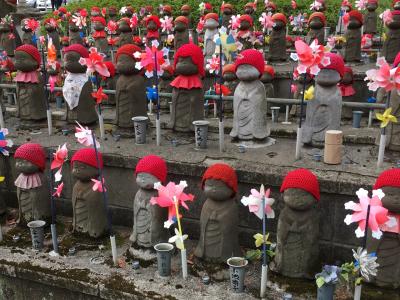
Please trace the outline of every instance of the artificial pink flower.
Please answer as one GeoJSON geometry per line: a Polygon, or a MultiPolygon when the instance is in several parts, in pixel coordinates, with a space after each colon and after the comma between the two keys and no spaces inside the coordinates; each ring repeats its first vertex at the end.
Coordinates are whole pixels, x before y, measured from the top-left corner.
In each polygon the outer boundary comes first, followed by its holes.
{"type": "Polygon", "coordinates": [[[53,160],[51,164],[51,170],[61,168],[66,160],[68,156],[68,150],[65,142],[63,145],[64,146],[58,146],[57,152],[53,154],[53,160]]]}
{"type": "Polygon", "coordinates": [[[91,179],[91,180],[94,184],[92,188],[93,191],[103,192],[103,185],[104,187],[104,192],[106,192],[107,191],[104,185],[104,178],[102,178],[102,182],[96,179],[91,179]]]}
{"type": "Polygon", "coordinates": [[[173,18],[171,17],[165,16],[165,17],[160,19],[161,24],[162,32],[168,32],[172,31],[173,27],[173,18]]]}
{"type": "Polygon", "coordinates": [[[220,67],[220,58],[218,57],[214,54],[213,56],[212,54],[212,58],[208,59],[207,60],[206,68],[211,74],[215,72],[216,75],[219,71],[220,67]]]}
{"type": "Polygon", "coordinates": [[[8,34],[8,38],[11,39],[15,39],[15,35],[13,33],[9,33],[11,34],[8,34]]]}
{"type": "Polygon", "coordinates": [[[365,10],[367,6],[368,2],[367,0],[359,0],[355,1],[355,6],[358,10],[362,11],[360,10],[365,10]]]}
{"type": "Polygon", "coordinates": [[[12,140],[8,139],[6,139],[6,134],[7,136],[9,132],[7,128],[1,128],[0,131],[0,153],[1,153],[5,156],[9,156],[9,151],[4,148],[7,147],[12,147],[13,145],[13,144],[12,140]]]}
{"type": "Polygon", "coordinates": [[[241,201],[244,206],[248,206],[250,212],[254,213],[259,219],[263,219],[264,212],[267,216],[267,218],[274,218],[275,216],[274,210],[271,207],[275,200],[271,198],[269,198],[270,194],[270,189],[268,189],[264,193],[264,186],[262,185],[259,192],[255,189],[251,189],[251,193],[248,197],[244,196],[242,197],[241,201]],[[263,209],[262,204],[263,196],[265,200],[265,206],[263,209]]]}
{"type": "Polygon", "coordinates": [[[39,26],[39,22],[32,18],[28,19],[27,19],[24,21],[25,29],[31,29],[32,31],[33,32],[37,31],[36,30],[39,26]]]}
{"type": "Polygon", "coordinates": [[[264,11],[259,19],[259,21],[263,27],[264,30],[271,29],[273,27],[274,21],[272,19],[272,14],[270,13],[266,13],[264,11]]]}
{"type": "Polygon", "coordinates": [[[109,20],[107,24],[107,29],[106,27],[108,34],[116,34],[118,29],[118,25],[117,22],[113,21],[114,20],[109,20]]]}
{"type": "Polygon", "coordinates": [[[229,28],[232,28],[230,29],[235,30],[239,28],[240,24],[240,15],[233,15],[232,14],[231,19],[229,22],[229,28]]]}
{"type": "Polygon", "coordinates": [[[60,198],[64,185],[64,183],[62,182],[54,189],[56,190],[53,194],[53,196],[58,196],[56,197],[60,198]]]}
{"type": "Polygon", "coordinates": [[[301,74],[309,73],[313,75],[317,75],[320,71],[319,64],[326,66],[330,65],[330,61],[329,57],[325,56],[324,47],[323,45],[319,45],[317,38],[308,46],[304,41],[300,40],[295,41],[296,53],[291,53],[291,58],[296,61],[298,60],[299,62],[297,69],[298,73],[301,74]]]}
{"type": "Polygon", "coordinates": [[[79,27],[79,29],[82,29],[82,27],[86,27],[86,18],[78,15],[73,15],[72,17],[72,21],[75,25],[79,27]]]}
{"type": "Polygon", "coordinates": [[[388,23],[392,22],[393,18],[393,15],[390,9],[386,9],[383,13],[378,16],[383,20],[384,24],[388,24],[388,23]]]}
{"type": "Polygon", "coordinates": [[[52,18],[51,17],[48,21],[48,25],[49,23],[53,28],[57,28],[58,27],[58,23],[56,19],[52,18]]]}
{"type": "Polygon", "coordinates": [[[365,233],[366,226],[366,222],[368,206],[370,206],[370,210],[369,214],[368,225],[372,232],[372,236],[377,239],[380,239],[382,233],[379,226],[387,222],[388,220],[388,210],[382,206],[381,199],[386,195],[380,190],[373,190],[372,194],[372,198],[369,198],[367,190],[360,188],[356,193],[359,199],[359,204],[352,201],[345,203],[345,209],[349,210],[353,210],[353,214],[348,214],[344,220],[344,222],[348,225],[354,222],[358,222],[358,227],[355,232],[357,237],[363,237],[365,233]]]}
{"type": "Polygon", "coordinates": [[[144,53],[137,52],[133,55],[136,59],[140,59],[135,66],[139,70],[143,68],[146,70],[145,75],[149,78],[153,77],[154,73],[155,63],[155,56],[157,61],[157,71],[156,69],[157,76],[163,75],[163,66],[169,65],[168,55],[169,51],[166,47],[161,50],[158,50],[158,46],[159,44],[157,40],[153,40],[151,48],[146,46],[144,53]]]}
{"type": "Polygon", "coordinates": [[[101,10],[101,13],[104,18],[106,16],[106,12],[107,12],[105,7],[104,6],[101,10]]]}
{"type": "Polygon", "coordinates": [[[297,8],[297,4],[296,0],[291,0],[291,5],[292,9],[296,9],[297,8]]]}
{"type": "Polygon", "coordinates": [[[108,96],[103,92],[103,88],[101,86],[96,92],[92,92],[91,95],[92,97],[96,99],[96,103],[99,104],[101,104],[103,100],[109,99],[108,98],[108,96]]]}
{"type": "Polygon", "coordinates": [[[378,69],[371,69],[366,72],[366,76],[364,80],[369,81],[367,85],[371,91],[375,91],[379,88],[384,88],[388,92],[395,89],[400,92],[400,67],[393,68],[387,63],[384,57],[378,57],[376,66],[381,67],[378,69]]]}
{"type": "MultiPolygon", "coordinates": [[[[83,145],[87,147],[89,147],[93,145],[93,141],[92,132],[88,127],[84,127],[80,124],[77,121],[78,127],[75,127],[76,132],[75,133],[75,137],[76,137],[78,142],[83,145]]],[[[100,148],[100,145],[98,141],[96,139],[96,148],[100,148]]]]}
{"type": "Polygon", "coordinates": [[[97,48],[93,47],[92,46],[89,50],[89,57],[87,58],[80,58],[79,60],[79,64],[87,66],[87,71],[91,73],[98,72],[101,76],[108,77],[110,76],[110,74],[107,67],[104,63],[105,54],[97,52],[97,48]]]}

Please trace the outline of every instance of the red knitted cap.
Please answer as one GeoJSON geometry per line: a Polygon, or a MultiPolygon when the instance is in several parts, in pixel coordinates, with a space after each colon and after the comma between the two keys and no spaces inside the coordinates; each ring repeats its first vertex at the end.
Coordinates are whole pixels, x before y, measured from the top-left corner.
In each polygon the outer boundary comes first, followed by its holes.
{"type": "Polygon", "coordinates": [[[67,9],[65,7],[61,7],[57,10],[60,12],[64,14],[68,13],[67,12],[67,9]]]}
{"type": "Polygon", "coordinates": [[[118,48],[117,52],[115,56],[115,60],[118,61],[118,59],[119,55],[124,54],[125,54],[131,57],[136,60],[134,56],[134,53],[139,52],[141,52],[141,50],[138,46],[131,44],[127,44],[125,45],[124,45],[119,48],[118,48]]]}
{"type": "Polygon", "coordinates": [[[161,27],[161,23],[158,17],[159,16],[152,15],[146,18],[146,27],[150,21],[152,21],[156,24],[157,28],[160,28],[161,27]]]}
{"type": "Polygon", "coordinates": [[[267,63],[264,67],[264,73],[269,73],[273,78],[275,74],[274,68],[270,65],[267,65],[267,63]]]}
{"type": "Polygon", "coordinates": [[[256,3],[254,2],[250,2],[246,3],[244,7],[246,8],[249,7],[254,8],[252,9],[256,10],[256,3]]]}
{"type": "Polygon", "coordinates": [[[214,13],[209,13],[205,15],[204,20],[206,21],[208,19],[213,19],[218,22],[219,22],[219,18],[218,14],[214,13]]]}
{"type": "Polygon", "coordinates": [[[311,14],[308,20],[308,23],[310,23],[313,18],[319,18],[324,25],[326,25],[326,18],[324,14],[325,13],[319,12],[315,12],[311,14]]]}
{"type": "Polygon", "coordinates": [[[400,63],[400,50],[397,54],[393,63],[393,67],[398,67],[400,63]]]}
{"type": "Polygon", "coordinates": [[[202,189],[204,189],[204,185],[206,180],[210,179],[221,180],[235,192],[236,195],[238,188],[237,176],[236,173],[233,168],[226,164],[222,163],[217,163],[213,165],[209,167],[208,167],[203,176],[202,181],[202,189]]]}
{"type": "Polygon", "coordinates": [[[318,202],[320,199],[320,192],[318,180],[316,176],[310,171],[306,169],[297,169],[292,171],[287,174],[282,183],[280,190],[281,193],[290,188],[296,188],[304,190],[308,192],[313,195],[318,202]]]}
{"type": "Polygon", "coordinates": [[[233,10],[233,5],[229,3],[225,3],[221,5],[221,10],[225,10],[223,9],[228,8],[232,10],[233,10]]]}
{"type": "Polygon", "coordinates": [[[104,17],[98,16],[96,16],[92,18],[92,22],[98,22],[102,24],[104,26],[106,26],[106,19],[105,21],[104,17]]]}
{"type": "Polygon", "coordinates": [[[352,10],[348,13],[350,18],[351,17],[352,17],[356,19],[362,24],[363,24],[363,16],[361,12],[357,10],[352,10]]]}
{"type": "Polygon", "coordinates": [[[238,67],[238,66],[246,64],[254,66],[259,72],[259,76],[261,77],[264,71],[264,66],[265,64],[263,56],[258,50],[252,49],[249,49],[242,51],[237,57],[235,61],[235,73],[238,67]]]}
{"type": "Polygon", "coordinates": [[[139,173],[147,173],[152,175],[159,179],[162,184],[166,181],[167,173],[167,166],[165,161],[161,157],[154,155],[148,155],[141,158],[136,166],[135,173],[136,176],[139,173]]]}
{"type": "Polygon", "coordinates": [[[178,61],[179,57],[191,57],[193,63],[197,65],[199,74],[202,78],[203,77],[205,76],[204,65],[204,57],[201,48],[194,44],[188,43],[189,44],[185,44],[178,49],[175,55],[174,62],[174,69],[176,69],[176,65],[178,61]]]}
{"type": "Polygon", "coordinates": [[[378,2],[378,0],[368,0],[367,3],[370,4],[377,4],[378,2]]]}
{"type": "Polygon", "coordinates": [[[210,10],[212,10],[213,9],[212,4],[207,2],[206,4],[205,2],[205,9],[210,10]]]}
{"type": "Polygon", "coordinates": [[[186,4],[182,6],[181,9],[182,10],[189,10],[190,12],[191,8],[189,5],[186,4]]]}
{"type": "Polygon", "coordinates": [[[110,61],[105,61],[104,63],[106,66],[110,74],[110,77],[114,77],[115,76],[116,68],[115,70],[115,65],[110,61]]]}
{"type": "Polygon", "coordinates": [[[96,6],[93,6],[91,9],[91,11],[98,12],[100,12],[100,8],[96,6]]]}
{"type": "Polygon", "coordinates": [[[253,26],[253,21],[252,17],[246,14],[242,15],[241,15],[239,19],[239,22],[246,21],[251,25],[249,26],[253,26]]]}
{"type": "Polygon", "coordinates": [[[400,168],[396,168],[392,169],[389,169],[382,172],[377,179],[373,188],[375,190],[379,189],[386,186],[389,187],[399,187],[400,189],[400,168]]]}
{"type": "Polygon", "coordinates": [[[45,168],[46,160],[46,156],[44,150],[40,144],[34,143],[26,143],[17,148],[17,149],[14,155],[14,159],[22,159],[30,162],[36,166],[43,172],[45,168]]]}
{"type": "Polygon", "coordinates": [[[339,74],[342,78],[343,77],[345,69],[344,62],[343,58],[339,55],[335,53],[329,52],[328,52],[324,54],[330,58],[330,64],[326,66],[323,66],[321,63],[319,66],[320,69],[329,69],[336,70],[339,74]]]}
{"type": "Polygon", "coordinates": [[[352,9],[352,4],[347,0],[343,0],[341,4],[342,7],[346,6],[350,8],[351,11],[352,9]]]}
{"type": "Polygon", "coordinates": [[[278,21],[278,20],[282,21],[286,26],[287,22],[287,19],[285,15],[281,13],[277,13],[273,15],[272,18],[273,21],[278,21]]]}
{"type": "Polygon", "coordinates": [[[236,68],[235,65],[236,64],[227,64],[223,67],[222,74],[223,75],[227,72],[235,73],[236,68]]]}
{"type": "MultiPolygon", "coordinates": [[[[92,148],[82,148],[75,152],[71,159],[71,164],[73,166],[74,161],[78,161],[87,165],[91,166],[98,169],[95,150],[92,148]]],[[[103,168],[103,161],[102,154],[98,151],[97,150],[100,167],[101,168],[103,168]]]]}
{"type": "Polygon", "coordinates": [[[186,24],[184,25],[188,26],[189,22],[188,18],[184,16],[178,16],[175,20],[174,22],[177,23],[175,22],[180,22],[186,24]]]}
{"type": "Polygon", "coordinates": [[[87,58],[89,57],[89,53],[87,49],[83,46],[80,44],[73,44],[63,49],[64,53],[71,52],[76,52],[82,56],[80,57],[87,58]]]}
{"type": "Polygon", "coordinates": [[[28,54],[37,61],[39,67],[41,63],[41,59],[40,54],[37,48],[31,45],[27,44],[20,45],[22,46],[17,47],[15,51],[22,51],[27,53],[28,54]]]}
{"type": "Polygon", "coordinates": [[[165,11],[171,13],[172,13],[172,9],[171,5],[164,5],[163,7],[163,11],[165,11]]]}

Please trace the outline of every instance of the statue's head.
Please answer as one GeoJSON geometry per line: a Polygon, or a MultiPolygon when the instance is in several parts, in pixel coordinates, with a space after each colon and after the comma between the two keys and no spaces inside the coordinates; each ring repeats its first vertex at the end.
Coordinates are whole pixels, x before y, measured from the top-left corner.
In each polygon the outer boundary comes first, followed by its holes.
{"type": "Polygon", "coordinates": [[[229,165],[221,163],[217,163],[208,167],[202,178],[202,187],[207,198],[217,201],[223,201],[232,199],[236,195],[238,187],[237,178],[236,172],[229,165]]]}

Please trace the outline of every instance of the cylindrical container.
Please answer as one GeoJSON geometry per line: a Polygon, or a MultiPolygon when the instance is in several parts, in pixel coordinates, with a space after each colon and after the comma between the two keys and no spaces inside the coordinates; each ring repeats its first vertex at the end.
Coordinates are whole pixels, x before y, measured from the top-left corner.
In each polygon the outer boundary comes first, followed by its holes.
{"type": "Polygon", "coordinates": [[[325,140],[324,159],[324,163],[329,164],[340,164],[342,159],[342,150],[343,136],[343,132],[338,130],[328,130],[325,134],[325,140]]]}
{"type": "Polygon", "coordinates": [[[39,251],[43,248],[44,234],[44,227],[46,223],[45,221],[40,220],[36,220],[28,223],[27,225],[30,229],[32,241],[32,246],[34,250],[39,250],[39,251]]]}
{"type": "Polygon", "coordinates": [[[61,109],[63,106],[63,97],[61,96],[57,96],[56,99],[56,108],[61,109]]]}
{"type": "Polygon", "coordinates": [[[244,282],[246,266],[247,266],[248,262],[245,258],[239,257],[232,257],[227,260],[227,264],[229,265],[230,269],[231,288],[232,288],[234,292],[239,293],[243,292],[244,290],[244,282]]]}
{"type": "Polygon", "coordinates": [[[207,147],[208,131],[209,121],[199,120],[197,121],[193,121],[193,123],[195,131],[195,148],[198,149],[206,149],[207,147]]]}
{"type": "Polygon", "coordinates": [[[353,111],[353,120],[352,127],[355,128],[360,128],[362,115],[364,113],[361,111],[353,111]]]}
{"type": "Polygon", "coordinates": [[[138,117],[133,117],[132,119],[134,123],[135,139],[135,143],[138,144],[145,144],[146,142],[146,131],[147,127],[148,117],[140,116],[136,116],[138,117]]]}
{"type": "Polygon", "coordinates": [[[334,298],[335,289],[336,285],[334,284],[333,284],[326,283],[319,288],[318,287],[317,294],[317,300],[333,300],[334,298]]]}
{"type": "Polygon", "coordinates": [[[170,276],[171,274],[171,261],[172,251],[174,247],[172,244],[166,243],[159,243],[154,246],[155,251],[156,249],[157,255],[157,264],[159,275],[163,277],[170,276]]]}
{"type": "Polygon", "coordinates": [[[274,123],[278,122],[279,114],[280,107],[271,107],[271,113],[272,119],[272,123],[274,123]]]}

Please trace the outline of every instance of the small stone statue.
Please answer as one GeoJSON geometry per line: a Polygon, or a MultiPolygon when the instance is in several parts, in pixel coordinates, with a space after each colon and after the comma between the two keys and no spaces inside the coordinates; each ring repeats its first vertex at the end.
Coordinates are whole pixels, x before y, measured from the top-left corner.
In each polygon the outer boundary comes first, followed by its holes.
{"type": "Polygon", "coordinates": [[[224,3],[221,5],[222,17],[222,26],[228,29],[230,24],[231,18],[233,14],[234,9],[232,5],[229,3],[224,3]]]}
{"type": "Polygon", "coordinates": [[[175,32],[174,37],[174,48],[176,52],[182,45],[189,43],[189,30],[188,32],[189,21],[186,17],[182,16],[180,16],[176,18],[174,22],[175,26],[174,28],[175,32]]]}
{"type": "Polygon", "coordinates": [[[116,22],[118,18],[117,14],[118,14],[117,8],[114,6],[110,6],[109,8],[108,6],[107,13],[108,21],[111,20],[115,22],[116,22]]]}
{"type": "Polygon", "coordinates": [[[163,5],[162,8],[161,15],[164,16],[171,17],[172,15],[172,6],[170,5],[163,5]]]}
{"type": "Polygon", "coordinates": [[[378,7],[378,0],[368,0],[367,5],[367,11],[364,16],[364,24],[363,33],[366,34],[376,34],[377,32],[377,16],[378,16],[376,11],[378,7]]]}
{"type": "Polygon", "coordinates": [[[227,259],[233,256],[241,256],[241,252],[238,239],[238,226],[239,222],[238,205],[235,199],[237,191],[237,177],[235,172],[228,164],[218,163],[209,167],[204,174],[202,180],[202,188],[207,198],[201,210],[200,223],[200,236],[199,241],[194,253],[196,257],[213,262],[226,262],[227,259]]]}
{"type": "Polygon", "coordinates": [[[44,22],[44,27],[46,31],[47,35],[47,42],[49,37],[50,37],[55,48],[57,52],[57,57],[58,55],[59,57],[61,48],[60,43],[60,36],[58,30],[58,26],[57,21],[53,18],[46,18],[44,22]]]}
{"type": "Polygon", "coordinates": [[[71,19],[69,22],[69,43],[70,45],[77,44],[83,45],[84,43],[81,34],[81,30],[71,19]]]}
{"type": "Polygon", "coordinates": [[[192,121],[201,120],[204,118],[204,99],[203,84],[201,80],[205,75],[204,66],[204,58],[200,47],[193,44],[184,44],[175,54],[174,63],[174,67],[177,77],[170,83],[173,88],[172,97],[172,107],[170,124],[169,126],[175,131],[186,132],[194,130],[192,121]]]}
{"type": "Polygon", "coordinates": [[[191,11],[191,7],[188,5],[186,4],[182,6],[180,12],[181,10],[181,15],[187,18],[188,20],[188,28],[191,29],[193,28],[192,24],[192,20],[190,15],[191,11]]]}
{"type": "Polygon", "coordinates": [[[124,137],[130,137],[134,135],[134,124],[131,118],[138,116],[147,116],[147,101],[145,85],[145,81],[139,70],[135,68],[136,60],[133,54],[141,51],[139,47],[129,44],[127,44],[119,48],[116,54],[116,65],[119,76],[116,85],[116,124],[119,134],[124,137]]]}
{"type": "Polygon", "coordinates": [[[96,100],[91,96],[92,90],[92,85],[86,73],[87,67],[79,63],[79,58],[88,58],[89,54],[86,48],[79,44],[73,44],[63,49],[64,53],[64,65],[67,72],[63,88],[63,95],[68,105],[67,108],[67,121],[74,124],[77,120],[80,124],[89,125],[97,121],[97,114],[95,108],[96,100]]]}
{"type": "MultiPolygon", "coordinates": [[[[304,80],[306,81],[305,86],[305,90],[308,90],[313,84],[313,75],[311,75],[307,73],[304,79],[304,75],[297,76],[297,78],[294,78],[295,91],[293,93],[293,98],[296,99],[301,100],[303,95],[303,92],[304,80]]],[[[290,112],[291,117],[300,116],[300,111],[301,109],[299,105],[292,105],[290,112]]],[[[304,113],[303,111],[303,115],[304,117],[304,113]]]]}
{"type": "Polygon", "coordinates": [[[164,183],[167,176],[167,166],[164,160],[158,156],[154,155],[149,155],[140,159],[136,167],[135,176],[136,174],[136,182],[139,188],[135,196],[133,206],[133,231],[130,237],[130,241],[136,246],[147,248],[151,248],[155,245],[161,242],[166,242],[168,239],[168,231],[164,227],[164,223],[168,218],[168,210],[157,205],[151,205],[150,200],[158,195],[158,191],[154,189],[154,183],[164,183]]]}
{"type": "Polygon", "coordinates": [[[263,74],[260,79],[264,86],[266,93],[267,100],[269,98],[273,98],[274,96],[274,88],[272,83],[274,78],[275,72],[274,68],[273,67],[269,65],[265,65],[263,74]]]}
{"type": "MultiPolygon", "coordinates": [[[[96,183],[91,179],[98,180],[99,172],[97,163],[95,150],[92,148],[82,148],[75,152],[71,159],[72,171],[72,175],[76,178],[76,182],[73,187],[72,194],[72,199],[73,217],[72,224],[74,232],[86,233],[91,237],[98,238],[105,234],[107,229],[107,211],[102,197],[102,193],[98,190],[93,190],[93,187],[96,183]]],[[[103,161],[101,153],[97,151],[100,168],[103,168],[103,161]]]]}
{"type": "Polygon", "coordinates": [[[286,47],[286,30],[287,20],[284,14],[280,13],[277,13],[272,16],[272,20],[274,21],[272,32],[270,36],[269,49],[269,62],[281,62],[287,60],[286,47]]]}
{"type": "Polygon", "coordinates": [[[244,8],[244,13],[250,16],[251,16],[251,17],[254,22],[254,17],[257,7],[256,2],[249,2],[248,4],[247,2],[244,8]]]}
{"type": "Polygon", "coordinates": [[[118,41],[118,46],[121,47],[124,45],[129,44],[133,44],[133,34],[132,30],[130,26],[130,19],[125,17],[123,18],[121,18],[118,23],[120,33],[118,41]]]}
{"type": "MultiPolygon", "coordinates": [[[[159,92],[162,93],[172,93],[173,88],[170,84],[174,78],[174,70],[172,66],[168,65],[169,66],[164,66],[162,67],[163,71],[163,73],[160,77],[159,88],[159,92]]],[[[160,108],[165,111],[169,111],[169,106],[168,102],[172,99],[168,97],[164,97],[160,95],[159,97],[160,101],[160,108]]]]}
{"type": "Polygon", "coordinates": [[[379,227],[383,234],[380,239],[371,238],[371,233],[368,241],[367,248],[369,253],[376,252],[378,267],[377,275],[370,279],[377,285],[383,287],[396,289],[400,287],[400,203],[399,199],[400,191],[400,169],[390,169],[381,173],[377,179],[373,188],[374,190],[381,189],[385,195],[382,200],[382,206],[389,210],[388,215],[389,221],[379,227]]]}
{"type": "Polygon", "coordinates": [[[233,140],[251,140],[253,139],[261,141],[265,139],[269,136],[269,130],[267,126],[267,100],[264,86],[260,79],[264,71],[264,62],[263,55],[258,51],[254,49],[249,49],[241,52],[238,56],[235,62],[236,70],[236,75],[240,82],[236,88],[234,95],[233,106],[234,113],[233,120],[233,127],[230,135],[233,140]]]}
{"type": "MultiPolygon", "coordinates": [[[[400,50],[400,9],[391,11],[393,20],[386,24],[387,28],[388,28],[387,35],[386,39],[383,44],[382,53],[388,63],[393,63],[394,60],[397,54],[400,50]]],[[[400,0],[394,4],[400,6],[400,0]]]]}
{"type": "Polygon", "coordinates": [[[22,44],[26,44],[31,45],[35,47],[37,47],[37,45],[34,41],[34,36],[35,34],[29,26],[23,25],[24,24],[29,21],[29,17],[28,19],[23,19],[21,22],[21,30],[23,31],[22,38],[22,44]]]}
{"type": "Polygon", "coordinates": [[[36,121],[40,121],[46,118],[46,113],[45,96],[43,86],[43,81],[42,77],[38,71],[41,63],[40,53],[35,46],[24,44],[16,49],[15,54],[15,67],[18,71],[15,80],[17,83],[17,94],[18,114],[21,121],[26,122],[31,125],[36,121]]]}
{"type": "MultiPolygon", "coordinates": [[[[233,95],[238,84],[239,83],[235,72],[235,65],[233,64],[227,64],[223,66],[222,74],[224,82],[223,84],[231,91],[230,95],[233,95]]],[[[229,102],[224,103],[224,112],[228,113],[232,113],[233,111],[233,101],[229,101],[229,102]]]]}
{"type": "Polygon", "coordinates": [[[10,16],[6,16],[6,17],[0,19],[0,49],[2,49],[6,52],[8,57],[13,57],[16,46],[14,30],[14,24],[10,16]]]}
{"type": "Polygon", "coordinates": [[[204,41],[204,49],[203,51],[205,59],[210,59],[215,52],[216,44],[214,40],[214,36],[218,33],[219,21],[218,22],[219,16],[215,13],[210,13],[205,16],[204,30],[205,28],[204,41]]]}
{"type": "Polygon", "coordinates": [[[326,19],[325,15],[321,12],[316,12],[312,13],[308,20],[309,27],[310,29],[307,35],[307,43],[310,44],[316,39],[318,40],[318,44],[323,45],[324,45],[325,41],[325,37],[324,28],[326,25],[326,19]]]}
{"type": "Polygon", "coordinates": [[[100,16],[97,16],[92,18],[92,22],[94,31],[92,34],[92,36],[95,42],[95,46],[99,52],[106,54],[108,53],[108,44],[106,32],[105,33],[106,22],[104,18],[100,16]]]}
{"type": "MultiPolygon", "coordinates": [[[[103,78],[103,79],[105,82],[105,89],[110,90],[115,90],[116,86],[116,78],[115,76],[116,72],[115,65],[110,61],[105,61],[104,63],[106,66],[110,74],[110,76],[108,77],[103,78]]],[[[111,105],[115,105],[116,103],[115,99],[115,95],[109,94],[107,99],[106,102],[107,104],[111,105]]]]}
{"type": "MultiPolygon", "coordinates": [[[[351,68],[346,66],[344,70],[344,75],[340,83],[339,84],[339,88],[342,96],[342,100],[346,102],[356,102],[355,96],[356,92],[353,87],[354,78],[353,77],[353,72],[351,68]]],[[[342,118],[349,119],[353,118],[352,117],[352,108],[348,107],[343,107],[342,110],[342,118]]]]}
{"type": "Polygon", "coordinates": [[[237,39],[243,46],[242,45],[242,50],[255,48],[254,47],[258,44],[259,41],[255,38],[253,31],[253,20],[251,16],[249,15],[243,15],[239,17],[240,26],[239,24],[239,29],[236,35],[237,39]]]}
{"type": "Polygon", "coordinates": [[[41,145],[33,143],[27,143],[20,146],[16,151],[14,155],[16,171],[20,173],[15,181],[15,185],[17,188],[17,194],[19,209],[18,224],[25,224],[34,220],[47,220],[50,216],[50,194],[46,177],[43,173],[45,169],[46,161],[46,155],[41,145]]]}
{"type": "Polygon", "coordinates": [[[268,13],[275,14],[277,7],[275,3],[271,1],[268,1],[265,6],[265,11],[268,13]]]}
{"type": "Polygon", "coordinates": [[[146,21],[147,34],[146,37],[147,44],[150,48],[152,44],[153,39],[154,40],[158,40],[159,38],[159,28],[162,26],[158,17],[154,15],[152,15],[148,17],[147,16],[146,21]]]}
{"type": "Polygon", "coordinates": [[[315,175],[307,169],[297,169],[287,174],[281,186],[280,191],[283,195],[284,207],[281,211],[279,217],[277,231],[277,239],[276,254],[271,267],[274,271],[291,278],[313,278],[315,272],[318,267],[319,247],[318,241],[319,233],[319,215],[317,203],[320,199],[319,183],[315,175]]]}
{"type": "Polygon", "coordinates": [[[325,132],[328,130],[339,130],[340,126],[342,103],[342,98],[339,87],[337,85],[341,80],[344,74],[344,63],[342,57],[333,53],[325,53],[330,59],[330,63],[327,67],[320,66],[321,70],[315,78],[316,86],[314,99],[307,103],[305,123],[303,129],[303,143],[315,146],[323,146],[325,139],[325,132]]]}
{"type": "Polygon", "coordinates": [[[361,28],[363,24],[363,15],[357,10],[353,10],[349,12],[349,17],[350,17],[345,36],[346,41],[345,45],[344,54],[344,59],[347,63],[350,62],[361,62],[361,28]]]}

